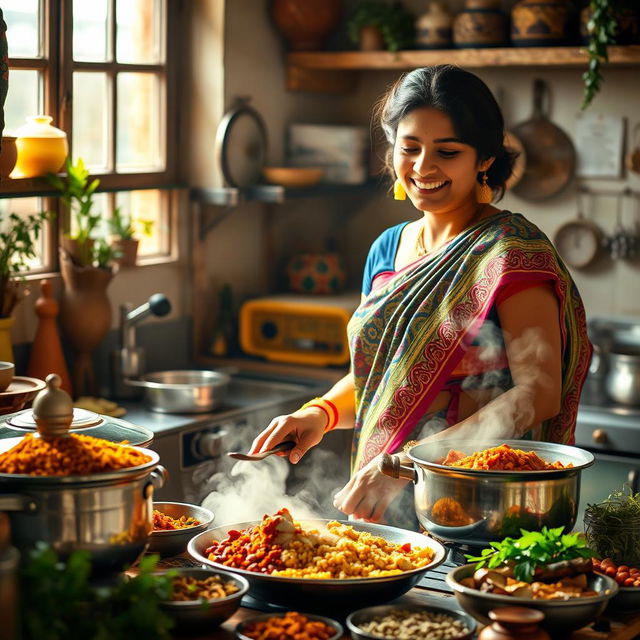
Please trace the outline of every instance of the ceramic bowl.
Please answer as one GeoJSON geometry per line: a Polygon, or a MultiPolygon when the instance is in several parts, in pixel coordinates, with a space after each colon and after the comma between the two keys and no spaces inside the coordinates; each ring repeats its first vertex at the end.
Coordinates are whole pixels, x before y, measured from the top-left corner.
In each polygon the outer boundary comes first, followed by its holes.
{"type": "Polygon", "coordinates": [[[153,530],[149,536],[147,552],[157,553],[164,557],[181,554],[186,551],[189,541],[198,534],[208,529],[214,519],[214,514],[209,510],[200,506],[185,503],[169,502],[153,502],[153,508],[170,517],[176,519],[183,516],[196,518],[201,524],[190,527],[172,530],[153,530]]]}
{"type": "Polygon", "coordinates": [[[12,381],[14,377],[15,371],[15,367],[14,363],[10,362],[0,361],[0,392],[4,391],[8,388],[12,381]]]}
{"type": "Polygon", "coordinates": [[[38,392],[45,388],[46,383],[41,379],[19,376],[14,376],[9,385],[4,391],[0,391],[0,415],[12,413],[22,410],[26,405],[34,399],[38,392]]]}
{"type": "Polygon", "coordinates": [[[447,615],[464,624],[469,632],[450,637],[449,640],[470,640],[474,637],[474,633],[477,625],[473,617],[461,611],[457,611],[446,606],[418,605],[389,604],[364,608],[351,613],[345,621],[353,640],[392,640],[394,636],[380,636],[364,630],[359,626],[374,618],[381,617],[400,611],[437,613],[447,615]]]}
{"type": "Polygon", "coordinates": [[[455,568],[447,574],[446,582],[453,589],[455,597],[464,610],[483,624],[490,624],[489,611],[496,608],[514,606],[536,609],[544,613],[545,617],[540,626],[555,633],[572,631],[583,627],[597,618],[604,610],[609,602],[618,592],[618,586],[612,578],[594,573],[588,575],[589,589],[598,592],[598,596],[577,598],[566,600],[544,600],[521,598],[484,592],[462,585],[460,581],[473,575],[475,568],[474,563],[455,568]]]}
{"type": "Polygon", "coordinates": [[[313,186],[321,180],[324,174],[324,169],[320,168],[276,167],[263,167],[263,174],[267,182],[284,186],[284,187],[297,188],[313,186]]]}
{"type": "Polygon", "coordinates": [[[246,594],[249,588],[249,584],[243,577],[227,572],[202,568],[180,568],[170,570],[178,572],[178,576],[189,576],[201,580],[211,576],[219,576],[225,583],[230,582],[238,586],[238,591],[226,597],[206,600],[200,599],[185,601],[164,601],[160,603],[160,608],[175,621],[175,631],[179,633],[205,633],[222,623],[233,615],[240,606],[242,597],[246,594]]]}
{"type": "MultiPolygon", "coordinates": [[[[244,633],[248,625],[253,623],[267,620],[276,617],[282,617],[284,613],[267,613],[254,616],[245,620],[236,627],[236,637],[240,640],[253,640],[244,633]]],[[[343,636],[344,632],[342,625],[333,619],[318,615],[306,613],[301,613],[310,620],[323,622],[334,630],[334,634],[326,640],[337,640],[343,636]]]]}

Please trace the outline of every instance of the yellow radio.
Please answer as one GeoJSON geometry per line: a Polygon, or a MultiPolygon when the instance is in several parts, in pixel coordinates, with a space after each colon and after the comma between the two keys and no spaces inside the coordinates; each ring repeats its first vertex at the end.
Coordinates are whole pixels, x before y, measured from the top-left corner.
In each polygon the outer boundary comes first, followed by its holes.
{"type": "Polygon", "coordinates": [[[293,294],[285,294],[251,300],[243,304],[240,311],[240,341],[245,353],[262,356],[271,361],[320,366],[343,365],[349,362],[349,353],[346,327],[351,316],[360,302],[360,293],[347,293],[331,296],[317,296],[293,294]]]}

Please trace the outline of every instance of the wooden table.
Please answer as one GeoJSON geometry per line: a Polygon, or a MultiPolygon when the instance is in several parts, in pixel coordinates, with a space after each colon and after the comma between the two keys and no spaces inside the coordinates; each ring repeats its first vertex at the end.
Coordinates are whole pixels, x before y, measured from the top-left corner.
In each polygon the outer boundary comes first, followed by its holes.
{"type": "MultiPolygon", "coordinates": [[[[589,627],[577,631],[568,636],[563,636],[563,640],[632,640],[640,635],[640,611],[631,614],[611,616],[606,613],[602,618],[610,623],[610,631],[596,631],[589,627]]],[[[263,612],[242,606],[230,619],[207,635],[199,636],[188,636],[193,640],[231,640],[235,637],[234,632],[236,625],[248,618],[263,612]]],[[[415,586],[410,592],[393,602],[411,604],[423,604],[438,605],[455,600],[454,596],[415,586]]],[[[348,629],[344,638],[350,638],[348,629]]],[[[175,634],[175,638],[187,637],[175,634]]],[[[324,614],[331,617],[329,613],[324,614]]]]}

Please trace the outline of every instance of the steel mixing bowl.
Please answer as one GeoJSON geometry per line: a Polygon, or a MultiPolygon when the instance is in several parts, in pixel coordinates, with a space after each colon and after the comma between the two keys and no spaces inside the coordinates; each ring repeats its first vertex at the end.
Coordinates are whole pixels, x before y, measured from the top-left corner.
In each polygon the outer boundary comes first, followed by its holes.
{"type": "Polygon", "coordinates": [[[604,575],[593,573],[589,575],[588,584],[590,589],[598,592],[598,596],[577,598],[566,600],[545,600],[521,598],[485,592],[462,585],[459,581],[473,576],[475,569],[474,563],[455,568],[446,575],[446,582],[453,590],[458,603],[477,620],[484,624],[491,624],[488,614],[492,609],[505,606],[520,606],[535,609],[544,613],[544,621],[539,624],[552,633],[565,632],[579,629],[596,619],[604,610],[609,602],[618,592],[618,586],[614,580],[604,575]]]}
{"type": "MultiPolygon", "coordinates": [[[[277,617],[281,617],[285,614],[275,613],[266,613],[251,617],[245,620],[236,627],[236,637],[240,640],[254,640],[249,636],[245,635],[248,626],[254,623],[268,620],[277,617]]],[[[344,632],[342,625],[335,620],[326,617],[313,614],[303,613],[309,620],[322,622],[330,627],[334,630],[334,634],[326,640],[337,640],[343,636],[344,632]]]]}
{"type": "Polygon", "coordinates": [[[470,640],[474,637],[474,633],[477,625],[473,617],[463,612],[454,610],[446,606],[393,604],[388,604],[360,609],[350,614],[345,621],[353,640],[394,640],[395,636],[380,636],[364,630],[361,625],[375,618],[383,617],[391,614],[403,611],[414,612],[423,612],[445,614],[464,624],[469,632],[453,636],[448,640],[470,640]]]}
{"type": "Polygon", "coordinates": [[[552,443],[522,440],[486,440],[478,441],[442,440],[412,447],[408,453],[413,466],[401,465],[397,456],[383,455],[381,470],[392,477],[403,477],[414,481],[415,510],[421,525],[434,536],[452,542],[474,546],[482,545],[511,536],[518,536],[521,529],[540,530],[543,526],[552,527],[564,526],[566,531],[570,531],[576,523],[579,500],[581,471],[595,462],[590,452],[575,447],[552,443]],[[574,465],[564,469],[541,471],[486,471],[453,467],[440,464],[450,449],[456,449],[466,455],[503,444],[526,451],[534,451],[546,461],[574,465]]]}
{"type": "Polygon", "coordinates": [[[170,570],[178,572],[178,576],[189,576],[198,579],[202,579],[212,576],[218,576],[225,582],[230,582],[238,586],[238,591],[223,598],[209,599],[197,599],[186,601],[163,601],[160,605],[161,609],[175,621],[177,632],[198,633],[204,633],[223,622],[232,616],[240,606],[242,597],[249,591],[249,584],[243,577],[224,571],[214,570],[207,568],[180,568],[170,570]]]}
{"type": "Polygon", "coordinates": [[[176,519],[183,517],[191,517],[199,521],[198,525],[172,530],[152,530],[149,536],[147,552],[158,553],[163,557],[177,555],[186,551],[188,543],[194,536],[208,529],[214,519],[214,514],[209,510],[200,506],[185,503],[171,502],[153,502],[153,508],[170,517],[176,519]]]}
{"type": "MultiPolygon", "coordinates": [[[[188,552],[195,559],[203,564],[242,575],[250,583],[250,595],[259,600],[304,611],[351,611],[366,605],[385,602],[401,596],[418,583],[426,572],[442,563],[446,557],[446,550],[439,542],[419,533],[379,524],[359,522],[343,522],[358,531],[364,531],[384,538],[388,541],[397,544],[409,543],[416,547],[430,547],[434,552],[433,560],[427,566],[393,575],[367,578],[331,579],[293,578],[263,574],[227,566],[209,560],[205,552],[212,542],[223,540],[231,529],[240,530],[257,525],[262,521],[251,521],[213,528],[194,537],[188,544],[188,552]]],[[[299,523],[305,528],[324,528],[331,520],[304,520],[299,523]]]]}

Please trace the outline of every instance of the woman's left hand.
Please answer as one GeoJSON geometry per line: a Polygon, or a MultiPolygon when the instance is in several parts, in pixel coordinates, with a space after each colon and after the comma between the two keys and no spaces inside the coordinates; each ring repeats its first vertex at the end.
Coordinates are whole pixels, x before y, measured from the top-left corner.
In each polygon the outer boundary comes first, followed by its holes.
{"type": "Polygon", "coordinates": [[[379,471],[378,466],[382,453],[352,476],[348,483],[334,497],[333,503],[335,507],[343,512],[360,520],[372,522],[379,522],[393,500],[402,492],[408,481],[404,478],[395,479],[385,475],[379,471]]]}

